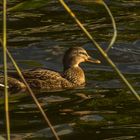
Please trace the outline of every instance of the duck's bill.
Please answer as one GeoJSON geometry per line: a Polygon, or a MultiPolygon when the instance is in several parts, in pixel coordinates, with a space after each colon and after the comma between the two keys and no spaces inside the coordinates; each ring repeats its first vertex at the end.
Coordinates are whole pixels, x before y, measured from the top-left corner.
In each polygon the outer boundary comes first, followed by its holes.
{"type": "Polygon", "coordinates": [[[101,61],[97,59],[90,58],[86,61],[89,62],[99,64],[101,63],[101,61]]]}

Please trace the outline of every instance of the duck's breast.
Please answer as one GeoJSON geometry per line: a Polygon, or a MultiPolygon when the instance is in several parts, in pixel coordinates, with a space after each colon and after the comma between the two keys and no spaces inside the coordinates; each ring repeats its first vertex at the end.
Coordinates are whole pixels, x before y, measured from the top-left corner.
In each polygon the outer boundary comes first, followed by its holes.
{"type": "Polygon", "coordinates": [[[81,85],[85,83],[85,78],[84,71],[79,67],[72,67],[68,69],[64,72],[64,77],[69,81],[77,85],[81,85]]]}

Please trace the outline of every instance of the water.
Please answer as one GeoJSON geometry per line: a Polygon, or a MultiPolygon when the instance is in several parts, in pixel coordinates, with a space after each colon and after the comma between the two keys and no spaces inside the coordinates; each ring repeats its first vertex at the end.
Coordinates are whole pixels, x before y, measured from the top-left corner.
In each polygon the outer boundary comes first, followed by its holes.
{"type": "MultiPolygon", "coordinates": [[[[62,70],[62,57],[64,52],[68,47],[75,46],[83,46],[92,56],[101,60],[103,62],[99,65],[87,64],[82,64],[81,66],[85,71],[87,83],[86,87],[82,89],[68,90],[53,92],[42,91],[36,95],[59,135],[62,140],[78,140],[76,139],[87,140],[125,140],[129,139],[140,140],[140,104],[124,85],[120,82],[118,77],[96,49],[76,25],[70,17],[56,0],[49,1],[39,0],[34,1],[32,0],[25,1],[21,0],[13,0],[8,3],[8,8],[19,5],[9,10],[11,10],[8,15],[8,45],[11,52],[19,65],[22,69],[29,69],[37,67],[45,67],[60,71],[62,70]]],[[[106,1],[116,19],[118,30],[118,37],[113,49],[110,50],[109,54],[111,58],[131,83],[136,90],[140,93],[140,37],[139,23],[140,19],[140,2],[129,0],[125,1],[120,0],[112,1],[106,1]]],[[[42,140],[46,139],[50,140],[54,139],[52,134],[30,96],[26,93],[22,93],[17,95],[11,95],[10,100],[10,114],[12,139],[33,140],[42,140]]],[[[105,50],[109,42],[112,34],[112,29],[109,18],[104,9],[101,5],[96,4],[91,0],[75,1],[68,1],[69,5],[75,12],[84,25],[105,50]]],[[[5,131],[4,106],[1,98],[0,103],[0,135],[4,137],[5,131]]],[[[2,51],[0,48],[0,69],[2,69],[2,51]]],[[[8,62],[9,69],[14,69],[10,61],[8,62]]],[[[0,25],[2,29],[2,16],[0,19],[0,25]]]]}

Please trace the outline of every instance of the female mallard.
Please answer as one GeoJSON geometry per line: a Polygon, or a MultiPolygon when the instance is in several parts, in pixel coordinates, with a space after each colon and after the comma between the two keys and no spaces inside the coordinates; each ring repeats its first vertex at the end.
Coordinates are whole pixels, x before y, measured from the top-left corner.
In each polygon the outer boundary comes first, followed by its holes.
{"type": "MultiPolygon", "coordinates": [[[[60,89],[75,88],[81,86],[83,86],[85,83],[85,76],[84,72],[80,66],[79,65],[80,63],[85,62],[100,63],[100,61],[91,58],[86,51],[86,50],[80,47],[72,47],[66,51],[64,56],[63,59],[63,63],[64,69],[62,74],[51,70],[39,68],[37,69],[26,71],[23,72],[23,75],[27,81],[31,88],[41,89],[52,90],[60,89]]],[[[14,87],[17,89],[26,89],[26,86],[19,80],[18,80],[16,76],[12,74],[8,81],[9,83],[9,88],[15,89],[14,88],[14,87]]],[[[3,79],[4,78],[0,77],[0,83],[2,83],[3,79]]]]}

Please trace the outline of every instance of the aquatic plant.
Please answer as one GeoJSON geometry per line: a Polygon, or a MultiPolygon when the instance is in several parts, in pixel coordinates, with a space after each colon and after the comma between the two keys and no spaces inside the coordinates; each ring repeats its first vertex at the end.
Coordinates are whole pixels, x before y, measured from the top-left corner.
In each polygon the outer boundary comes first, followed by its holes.
{"type": "MultiPolygon", "coordinates": [[[[140,97],[138,93],[136,91],[131,85],[125,77],[116,66],[112,60],[110,59],[108,55],[101,47],[92,36],[80,21],[68,6],[63,0],[59,0],[59,1],[63,6],[65,9],[70,15],[81,29],[92,43],[94,44],[92,45],[96,45],[95,46],[101,54],[106,60],[115,71],[121,79],[129,89],[140,102],[140,97]]],[[[102,1],[103,0],[99,0],[100,4],[102,1]]]]}
{"type": "Polygon", "coordinates": [[[4,0],[3,3],[3,42],[0,38],[0,41],[3,47],[3,52],[4,56],[3,54],[4,62],[4,85],[5,101],[5,105],[6,121],[7,138],[7,140],[10,140],[10,122],[9,109],[8,90],[8,82],[7,78],[8,80],[7,71],[7,53],[9,57],[18,73],[21,78],[26,86],[29,92],[37,106],[44,118],[46,122],[50,128],[56,139],[58,140],[60,139],[57,134],[54,128],[48,118],[45,112],[41,106],[35,95],[23,76],[21,71],[14,59],[10,53],[7,48],[7,0],[4,0]]]}
{"type": "Polygon", "coordinates": [[[7,52],[6,54],[7,46],[7,18],[6,13],[7,15],[7,9],[6,11],[7,7],[7,1],[5,0],[3,0],[3,57],[4,63],[3,61],[4,65],[4,82],[5,88],[4,86],[5,103],[5,107],[6,123],[6,128],[7,140],[10,140],[10,122],[9,109],[8,90],[7,85],[8,87],[8,82],[7,78],[8,80],[7,71],[7,52]]]}

